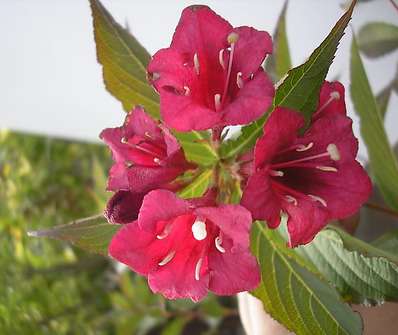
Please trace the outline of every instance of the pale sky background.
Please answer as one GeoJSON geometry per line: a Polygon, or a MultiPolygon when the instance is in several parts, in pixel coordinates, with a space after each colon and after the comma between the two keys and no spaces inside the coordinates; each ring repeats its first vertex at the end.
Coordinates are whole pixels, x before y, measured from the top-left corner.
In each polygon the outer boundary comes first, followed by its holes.
{"type": "MultiPolygon", "coordinates": [[[[122,123],[124,116],[120,103],[107,93],[102,82],[101,69],[96,60],[91,17],[87,0],[0,0],[0,29],[2,36],[0,55],[0,127],[69,138],[98,141],[98,135],[103,128],[116,126],[122,123]]],[[[118,22],[123,24],[127,22],[132,32],[152,54],[158,49],[168,46],[182,9],[188,5],[196,3],[207,4],[235,26],[249,25],[272,33],[284,0],[240,1],[236,0],[198,1],[147,0],[143,1],[123,0],[102,0],[104,4],[118,22]]],[[[294,66],[301,64],[328,33],[342,13],[341,5],[343,0],[294,0],[289,3],[287,18],[287,28],[291,52],[294,66]]],[[[387,21],[398,25],[398,14],[387,0],[376,0],[359,4],[354,13],[352,24],[355,31],[367,21],[387,21]]],[[[393,78],[398,58],[396,52],[377,60],[369,60],[364,57],[365,63],[373,88],[377,92],[393,78]]],[[[349,28],[340,47],[335,61],[327,78],[340,77],[348,92],[348,70],[351,33],[349,28]]],[[[394,143],[398,140],[398,97],[394,94],[391,98],[386,120],[390,141],[394,143]]],[[[349,114],[354,118],[354,132],[359,135],[357,120],[348,97],[349,114]]],[[[366,156],[366,150],[361,145],[360,156],[366,156]]]]}

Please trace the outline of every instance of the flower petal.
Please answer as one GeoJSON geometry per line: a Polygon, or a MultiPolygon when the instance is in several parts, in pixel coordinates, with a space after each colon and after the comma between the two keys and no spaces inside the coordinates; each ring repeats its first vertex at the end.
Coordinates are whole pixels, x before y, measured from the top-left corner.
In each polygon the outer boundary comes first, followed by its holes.
{"type": "Polygon", "coordinates": [[[123,226],[113,237],[109,246],[109,255],[120,262],[125,264],[138,273],[142,275],[146,275],[150,272],[156,270],[158,266],[157,261],[158,257],[152,252],[150,252],[149,247],[153,242],[155,237],[150,233],[140,229],[136,221],[123,226]]]}
{"type": "Polygon", "coordinates": [[[276,228],[280,222],[280,216],[281,204],[277,195],[272,188],[270,181],[269,169],[264,169],[258,171],[250,177],[244,190],[242,197],[241,204],[249,210],[255,220],[266,220],[269,227],[276,228]]]}
{"type": "Polygon", "coordinates": [[[318,104],[317,111],[313,114],[312,119],[314,121],[323,116],[336,114],[346,115],[345,94],[345,89],[343,85],[338,81],[332,82],[325,81],[322,86],[320,93],[319,103],[318,104]]]}
{"type": "Polygon", "coordinates": [[[256,73],[261,66],[267,54],[272,53],[272,40],[270,35],[264,31],[259,31],[251,27],[243,26],[232,29],[236,33],[240,36],[235,46],[233,62],[233,73],[242,72],[242,79],[248,79],[250,75],[256,73]]]}
{"type": "Polygon", "coordinates": [[[248,291],[256,288],[260,281],[260,271],[255,257],[250,253],[249,249],[233,248],[224,253],[220,253],[217,249],[212,248],[209,254],[209,260],[210,276],[209,289],[219,295],[232,295],[244,291],[248,291]]]}
{"type": "Polygon", "coordinates": [[[287,203],[284,207],[289,216],[287,225],[289,236],[289,247],[296,247],[296,246],[309,243],[322,228],[326,226],[328,218],[328,214],[326,210],[322,209],[317,203],[311,200],[301,201],[297,207],[296,205],[287,203]]]}
{"type": "Polygon", "coordinates": [[[107,188],[107,190],[115,191],[120,190],[129,190],[130,186],[129,185],[128,177],[125,164],[123,163],[115,163],[111,168],[109,172],[107,188]]]}
{"type": "Polygon", "coordinates": [[[227,236],[233,240],[234,246],[239,246],[245,248],[249,248],[249,233],[252,222],[252,218],[250,212],[242,206],[238,205],[221,205],[217,207],[204,207],[198,208],[193,212],[201,217],[204,217],[220,228],[222,234],[227,236]]]}
{"type": "Polygon", "coordinates": [[[252,80],[249,80],[245,82],[243,87],[238,91],[236,97],[222,110],[223,118],[223,125],[240,125],[249,123],[257,119],[265,113],[272,102],[274,94],[274,87],[272,83],[266,75],[264,71],[260,68],[256,73],[252,80]]]}
{"type": "Polygon", "coordinates": [[[208,267],[206,264],[202,264],[202,271],[199,280],[195,279],[196,266],[199,259],[194,257],[195,253],[192,251],[192,247],[189,245],[184,248],[180,248],[175,254],[172,260],[162,267],[159,267],[157,271],[148,274],[148,282],[150,287],[154,293],[160,293],[169,299],[184,298],[189,298],[196,302],[200,300],[207,295],[208,288],[209,276],[206,272],[202,274],[204,268],[208,267]]]}
{"type": "Polygon", "coordinates": [[[110,223],[124,224],[129,223],[135,221],[138,217],[139,210],[142,204],[144,193],[136,193],[128,191],[118,191],[111,197],[107,204],[104,214],[107,219],[110,223]]]}
{"type": "Polygon", "coordinates": [[[300,114],[292,110],[285,108],[276,108],[267,121],[264,126],[264,134],[257,142],[255,148],[255,167],[260,168],[267,164],[282,150],[293,144],[297,137],[297,132],[304,124],[304,119],[300,114]]]}
{"type": "Polygon", "coordinates": [[[158,221],[167,221],[176,217],[190,212],[189,202],[188,202],[177,197],[173,192],[165,190],[156,190],[148,193],[144,198],[138,217],[138,223],[141,228],[145,230],[154,232],[158,221]]]}

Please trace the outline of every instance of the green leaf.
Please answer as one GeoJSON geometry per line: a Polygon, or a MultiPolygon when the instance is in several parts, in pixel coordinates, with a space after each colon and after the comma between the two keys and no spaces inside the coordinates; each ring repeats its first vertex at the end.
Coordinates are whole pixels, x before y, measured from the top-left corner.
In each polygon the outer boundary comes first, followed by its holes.
{"type": "Polygon", "coordinates": [[[209,187],[213,179],[213,170],[209,169],[205,170],[197,177],[186,187],[182,190],[177,193],[183,198],[194,198],[202,196],[206,191],[209,187]]]}
{"type": "Polygon", "coordinates": [[[360,30],[358,34],[357,41],[359,49],[367,56],[373,58],[381,56],[393,51],[398,48],[398,26],[389,23],[381,22],[372,22],[363,26],[360,30]]]}
{"type": "Polygon", "coordinates": [[[367,147],[371,170],[387,204],[397,210],[398,208],[398,164],[391,148],[383,125],[383,121],[375,99],[370,86],[357,46],[356,41],[354,36],[352,43],[351,52],[351,95],[355,110],[360,118],[360,124],[361,134],[367,147]]]}
{"type": "Polygon", "coordinates": [[[88,251],[104,255],[108,255],[108,246],[114,234],[118,231],[121,225],[109,224],[102,214],[84,219],[77,220],[69,224],[54,227],[54,228],[43,230],[29,231],[27,235],[34,237],[46,237],[54,239],[67,241],[79,247],[88,251]]]}
{"type": "Polygon", "coordinates": [[[350,20],[356,1],[354,0],[348,9],[336,24],[326,38],[305,63],[289,71],[287,77],[277,89],[274,100],[274,107],[280,106],[297,110],[301,112],[305,118],[308,124],[318,104],[320,89],[325,79],[338,47],[339,43],[350,20]]]}
{"type": "MultiPolygon", "coordinates": [[[[273,109],[280,106],[290,108],[301,112],[306,119],[308,124],[312,114],[316,109],[318,102],[320,89],[325,79],[330,66],[331,65],[340,40],[351,17],[356,0],[354,0],[351,5],[345,13],[339,20],[326,38],[315,51],[311,55],[305,63],[289,71],[288,75],[281,85],[277,88],[274,99],[273,109]]],[[[225,142],[220,149],[220,156],[225,159],[231,158],[238,154],[247,150],[255,144],[256,140],[262,133],[264,124],[267,116],[266,115],[255,122],[242,128],[240,136],[235,139],[225,142]]]]}
{"type": "MultiPolygon", "coordinates": [[[[322,275],[338,290],[345,300],[354,303],[375,304],[379,304],[385,301],[398,301],[398,256],[375,245],[369,244],[358,239],[346,233],[340,229],[331,226],[328,228],[318,233],[314,240],[305,246],[295,249],[299,254],[314,264],[322,275]]],[[[394,245],[396,254],[398,243],[398,239],[396,234],[394,239],[388,239],[388,246],[394,245]]]]}
{"type": "Polygon", "coordinates": [[[288,42],[286,28],[286,13],[288,2],[288,0],[286,0],[277,22],[277,27],[274,33],[273,38],[273,53],[269,56],[268,56],[265,68],[268,74],[270,74],[275,82],[279,81],[291,68],[291,59],[290,55],[288,42]]]}
{"type": "Polygon", "coordinates": [[[202,166],[209,166],[213,165],[217,162],[219,158],[217,153],[215,149],[211,146],[209,142],[210,136],[208,132],[202,131],[203,132],[196,131],[191,132],[174,132],[174,134],[179,141],[184,151],[186,157],[189,161],[193,162],[202,166]]]}
{"type": "Polygon", "coordinates": [[[396,255],[398,251],[398,229],[393,231],[392,231],[383,235],[382,236],[371,243],[374,247],[378,248],[385,251],[396,255]]]}
{"type": "Polygon", "coordinates": [[[277,231],[268,229],[260,222],[253,223],[252,238],[253,252],[256,256],[260,264],[262,277],[260,286],[252,293],[263,302],[265,310],[274,318],[297,335],[306,334],[362,334],[362,324],[359,315],[353,312],[349,306],[343,302],[335,290],[297,261],[296,257],[291,257],[292,250],[288,250],[277,231]]]}
{"type": "Polygon", "coordinates": [[[92,13],[95,39],[97,50],[97,57],[98,61],[103,67],[103,76],[106,88],[111,94],[123,104],[123,108],[127,111],[131,110],[137,104],[144,106],[147,112],[155,118],[159,118],[159,101],[158,96],[147,81],[147,77],[146,68],[150,59],[150,55],[145,49],[128,31],[115,21],[99,0],[90,0],[92,13]]]}

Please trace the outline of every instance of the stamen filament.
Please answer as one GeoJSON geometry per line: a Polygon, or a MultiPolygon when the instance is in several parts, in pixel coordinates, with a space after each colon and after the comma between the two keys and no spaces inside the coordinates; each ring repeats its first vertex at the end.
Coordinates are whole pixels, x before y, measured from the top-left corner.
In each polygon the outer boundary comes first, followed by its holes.
{"type": "Polygon", "coordinates": [[[199,281],[200,277],[200,272],[203,260],[203,258],[200,258],[197,262],[195,268],[195,280],[199,281]]]}
{"type": "Polygon", "coordinates": [[[162,261],[158,263],[159,266],[163,266],[170,262],[174,257],[176,252],[175,251],[171,251],[162,261]]]}
{"type": "Polygon", "coordinates": [[[226,98],[229,85],[230,78],[232,69],[233,57],[234,55],[235,43],[231,43],[231,49],[228,62],[228,68],[227,75],[222,96],[221,104],[222,106],[225,101],[225,97],[226,98]]]}
{"type": "Polygon", "coordinates": [[[326,201],[322,198],[318,196],[309,194],[308,195],[312,200],[320,202],[324,207],[327,207],[327,205],[326,201]]]}
{"type": "Polygon", "coordinates": [[[195,71],[197,75],[199,75],[200,69],[200,65],[197,53],[195,53],[193,58],[195,71]]]}
{"type": "Polygon", "coordinates": [[[225,249],[221,246],[222,242],[221,237],[219,236],[215,238],[215,246],[218,251],[222,253],[225,253],[225,249]]]}
{"type": "Polygon", "coordinates": [[[219,62],[221,66],[223,69],[224,71],[226,67],[225,64],[223,56],[224,56],[224,49],[221,49],[219,52],[219,62]]]}
{"type": "Polygon", "coordinates": [[[330,158],[330,154],[327,152],[320,154],[302,158],[303,159],[298,159],[290,161],[279,163],[273,164],[270,166],[274,169],[275,168],[279,169],[280,168],[289,167],[293,166],[297,163],[299,163],[312,160],[319,158],[327,157],[329,156],[330,158]]]}
{"type": "Polygon", "coordinates": [[[164,229],[162,233],[156,236],[157,239],[161,240],[167,237],[169,234],[171,230],[172,227],[169,223],[164,229]]]}
{"type": "Polygon", "coordinates": [[[340,95],[338,91],[334,91],[330,93],[330,97],[329,98],[325,103],[323,106],[321,106],[317,112],[320,112],[326,108],[331,102],[335,100],[339,100],[340,99],[340,95]]]}

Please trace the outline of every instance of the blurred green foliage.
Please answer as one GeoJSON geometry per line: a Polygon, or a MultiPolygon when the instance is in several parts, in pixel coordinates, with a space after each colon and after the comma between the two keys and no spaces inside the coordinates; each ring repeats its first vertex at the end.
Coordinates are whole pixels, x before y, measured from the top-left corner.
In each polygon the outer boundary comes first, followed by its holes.
{"type": "Polygon", "coordinates": [[[0,134],[0,268],[0,334],[151,334],[171,335],[176,334],[243,334],[237,315],[236,302],[232,299],[220,299],[210,296],[198,305],[186,300],[167,301],[160,296],[151,293],[144,278],[137,276],[106,258],[84,252],[63,242],[28,237],[26,231],[40,229],[66,223],[75,219],[101,213],[109,195],[105,192],[106,174],[111,162],[109,150],[101,145],[74,142],[31,135],[14,133],[2,130],[0,134]]]}

